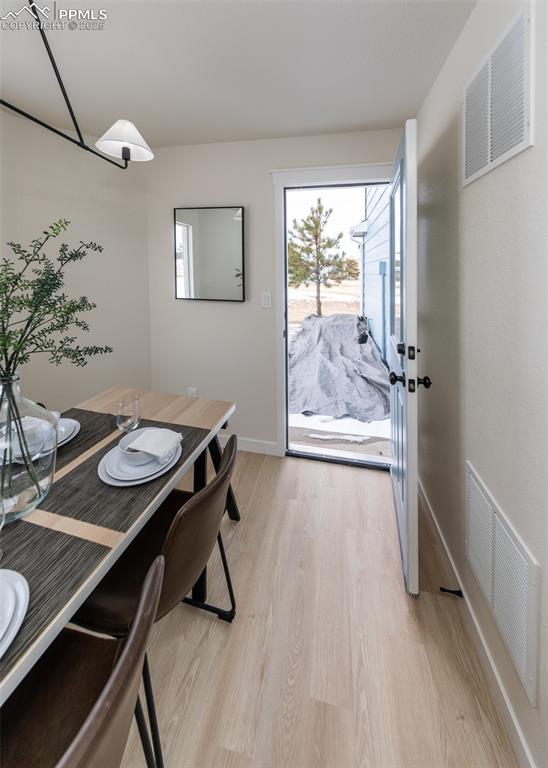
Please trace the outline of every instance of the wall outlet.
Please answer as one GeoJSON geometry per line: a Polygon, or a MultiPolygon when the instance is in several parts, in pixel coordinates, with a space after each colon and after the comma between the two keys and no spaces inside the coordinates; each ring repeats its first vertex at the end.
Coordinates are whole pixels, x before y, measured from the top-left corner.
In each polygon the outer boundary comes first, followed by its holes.
{"type": "Polygon", "coordinates": [[[269,309],[272,308],[272,295],[270,291],[263,291],[261,294],[261,307],[269,309]]]}
{"type": "Polygon", "coordinates": [[[195,387],[188,387],[187,390],[187,396],[190,397],[194,398],[198,398],[198,389],[195,387]]]}

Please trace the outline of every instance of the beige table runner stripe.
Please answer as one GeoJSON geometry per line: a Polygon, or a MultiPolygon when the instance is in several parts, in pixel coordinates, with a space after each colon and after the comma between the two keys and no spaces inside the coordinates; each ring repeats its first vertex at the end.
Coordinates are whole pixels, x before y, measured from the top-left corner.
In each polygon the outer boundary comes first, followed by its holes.
{"type": "Polygon", "coordinates": [[[98,442],[86,451],[82,453],[75,459],[60,470],[55,472],[54,478],[54,482],[61,479],[89,458],[95,454],[108,444],[121,436],[118,429],[98,442]]]}
{"type": "MultiPolygon", "coordinates": [[[[112,548],[123,538],[124,534],[111,529],[78,520],[41,509],[35,509],[33,512],[23,518],[23,522],[29,523],[54,530],[112,548]]],[[[120,436],[119,430],[115,430],[90,448],[60,470],[55,472],[54,482],[59,480],[75,469],[85,461],[120,436]]]]}
{"type": "Polygon", "coordinates": [[[124,537],[124,533],[107,528],[54,513],[39,509],[35,509],[33,512],[23,518],[23,522],[29,523],[61,532],[111,548],[117,545],[124,537]]]}

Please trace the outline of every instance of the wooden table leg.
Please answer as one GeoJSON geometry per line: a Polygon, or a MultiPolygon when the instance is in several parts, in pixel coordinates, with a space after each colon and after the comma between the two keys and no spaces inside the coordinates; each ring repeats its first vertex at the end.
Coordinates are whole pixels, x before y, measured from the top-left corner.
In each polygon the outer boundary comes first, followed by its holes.
{"type": "MultiPolygon", "coordinates": [[[[227,497],[227,511],[230,519],[234,521],[240,521],[241,518],[233,490],[231,484],[229,487],[227,497]]],[[[218,437],[216,434],[209,444],[209,450],[215,470],[218,471],[222,454],[218,437]]]]}
{"type": "MultiPolygon", "coordinates": [[[[195,493],[205,487],[207,483],[207,453],[205,449],[198,457],[194,465],[194,479],[193,488],[195,493]]],[[[207,566],[194,585],[192,591],[192,599],[201,602],[205,602],[207,598],[207,566]]]]}

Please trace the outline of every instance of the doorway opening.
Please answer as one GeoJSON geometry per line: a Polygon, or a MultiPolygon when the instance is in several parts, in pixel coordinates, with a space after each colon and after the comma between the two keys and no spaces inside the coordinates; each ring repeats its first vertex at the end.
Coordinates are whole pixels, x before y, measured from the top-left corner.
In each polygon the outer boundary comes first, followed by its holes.
{"type": "Polygon", "coordinates": [[[285,243],[286,395],[286,451],[293,455],[387,467],[392,463],[391,447],[390,394],[387,363],[390,332],[390,196],[388,183],[352,183],[323,186],[286,187],[284,191],[285,243]]]}

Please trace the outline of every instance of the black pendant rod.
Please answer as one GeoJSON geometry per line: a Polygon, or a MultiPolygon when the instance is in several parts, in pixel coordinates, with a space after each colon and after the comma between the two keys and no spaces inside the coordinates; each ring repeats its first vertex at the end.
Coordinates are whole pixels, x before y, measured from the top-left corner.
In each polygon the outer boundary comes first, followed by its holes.
{"type": "Polygon", "coordinates": [[[128,161],[125,159],[123,165],[109,158],[90,147],[82,140],[80,141],[64,133],[56,128],[33,116],[21,109],[2,99],[0,99],[0,104],[5,107],[15,112],[52,132],[83,149],[114,165],[119,168],[124,169],[128,168],[128,161]]]}
{"type": "Polygon", "coordinates": [[[31,12],[38,24],[38,29],[56,77],[70,115],[81,144],[85,143],[74,112],[54,57],[50,46],[37,14],[34,4],[34,0],[28,0],[31,12]]]}
{"type": "Polygon", "coordinates": [[[21,109],[0,98],[0,104],[9,109],[34,122],[44,128],[52,132],[117,167],[125,170],[128,166],[128,160],[124,158],[123,165],[107,157],[86,144],[80,129],[73,109],[45,33],[41,26],[40,22],[33,4],[33,0],[28,0],[31,12],[38,23],[38,28],[67,107],[79,139],[77,140],[54,127],[33,116],[21,109]]]}

